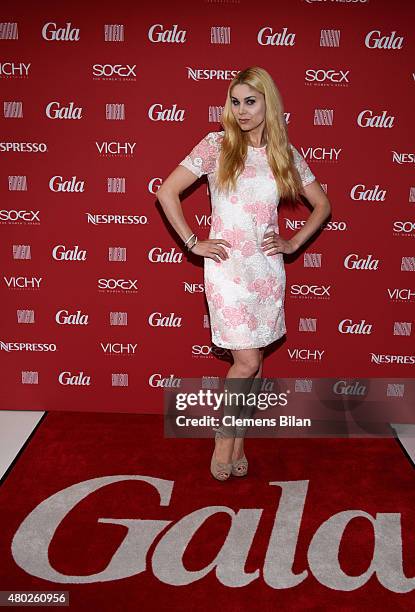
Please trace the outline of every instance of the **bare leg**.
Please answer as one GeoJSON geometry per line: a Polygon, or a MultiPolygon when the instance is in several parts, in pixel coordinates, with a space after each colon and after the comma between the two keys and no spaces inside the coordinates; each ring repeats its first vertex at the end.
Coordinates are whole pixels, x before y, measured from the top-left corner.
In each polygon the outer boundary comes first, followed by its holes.
{"type": "MultiPolygon", "coordinates": [[[[233,365],[229,368],[226,379],[253,379],[261,368],[262,358],[262,349],[243,349],[239,350],[231,350],[234,361],[233,365]]],[[[216,460],[220,462],[227,463],[231,463],[234,446],[235,438],[231,436],[226,437],[217,438],[215,442],[215,452],[216,460]]],[[[251,387],[252,383],[247,385],[251,387]]]]}
{"type": "MultiPolygon", "coordinates": [[[[244,436],[240,437],[235,437],[232,458],[232,462],[236,461],[244,456],[244,436]]],[[[257,373],[252,381],[251,390],[254,388],[256,379],[261,378],[262,374],[263,364],[264,348],[259,349],[260,353],[260,365],[257,373]]]]}

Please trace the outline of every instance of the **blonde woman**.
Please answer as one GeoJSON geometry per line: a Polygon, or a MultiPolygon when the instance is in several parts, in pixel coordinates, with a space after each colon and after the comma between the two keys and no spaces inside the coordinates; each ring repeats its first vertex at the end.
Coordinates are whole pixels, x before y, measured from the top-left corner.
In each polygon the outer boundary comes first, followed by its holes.
{"type": "MultiPolygon", "coordinates": [[[[157,196],[169,222],[183,241],[185,247],[204,259],[205,291],[209,309],[212,341],[216,346],[230,349],[234,361],[226,376],[226,380],[237,379],[246,381],[245,391],[262,375],[263,349],[286,334],[284,311],[285,275],[283,255],[293,253],[315,233],[330,214],[331,208],[328,198],[298,150],[289,142],[281,96],[270,74],[260,67],[251,67],[242,71],[230,82],[221,121],[224,130],[208,132],[164,181],[157,196]],[[184,217],[179,195],[205,173],[208,177],[212,207],[211,229],[208,240],[198,239],[184,217]],[[302,228],[287,241],[278,234],[278,204],[281,197],[296,201],[302,193],[314,208],[302,228]]],[[[211,473],[218,480],[227,480],[230,475],[245,476],[248,470],[242,430],[221,427],[217,430],[211,464],[211,473]]]]}

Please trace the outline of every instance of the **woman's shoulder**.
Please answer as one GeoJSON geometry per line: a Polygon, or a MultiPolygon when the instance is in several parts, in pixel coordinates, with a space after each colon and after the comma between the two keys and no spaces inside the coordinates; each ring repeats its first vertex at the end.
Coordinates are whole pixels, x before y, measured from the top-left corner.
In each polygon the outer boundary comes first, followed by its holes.
{"type": "Polygon", "coordinates": [[[210,144],[215,145],[220,145],[221,142],[224,136],[224,130],[220,131],[212,131],[207,134],[205,138],[210,144]]]}

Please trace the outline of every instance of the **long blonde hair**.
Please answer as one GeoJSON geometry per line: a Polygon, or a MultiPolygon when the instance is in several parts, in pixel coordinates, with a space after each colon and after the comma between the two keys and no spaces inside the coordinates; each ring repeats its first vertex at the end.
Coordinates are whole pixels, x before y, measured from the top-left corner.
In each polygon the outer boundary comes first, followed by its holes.
{"type": "Polygon", "coordinates": [[[238,176],[243,172],[248,149],[249,139],[248,134],[241,130],[232,112],[231,90],[236,84],[247,84],[262,93],[265,98],[265,111],[264,134],[268,161],[278,187],[280,198],[285,198],[296,201],[302,188],[302,184],[295,165],[292,151],[290,147],[281,96],[271,76],[265,69],[255,66],[241,70],[230,83],[221,119],[221,123],[224,129],[218,172],[216,178],[216,185],[219,190],[228,192],[235,187],[238,176]]]}

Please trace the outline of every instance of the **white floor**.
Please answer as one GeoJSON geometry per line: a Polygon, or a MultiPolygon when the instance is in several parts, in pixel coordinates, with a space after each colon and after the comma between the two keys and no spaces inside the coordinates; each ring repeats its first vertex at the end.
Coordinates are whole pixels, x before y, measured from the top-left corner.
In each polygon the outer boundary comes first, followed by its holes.
{"type": "MultiPolygon", "coordinates": [[[[0,411],[0,479],[2,478],[37,425],[45,412],[31,411],[0,411]]],[[[413,464],[415,465],[415,425],[397,424],[392,424],[402,445],[405,449],[413,464]]]]}
{"type": "Polygon", "coordinates": [[[3,411],[0,411],[0,477],[1,479],[17,455],[42,417],[45,412],[31,411],[3,411]]]}

